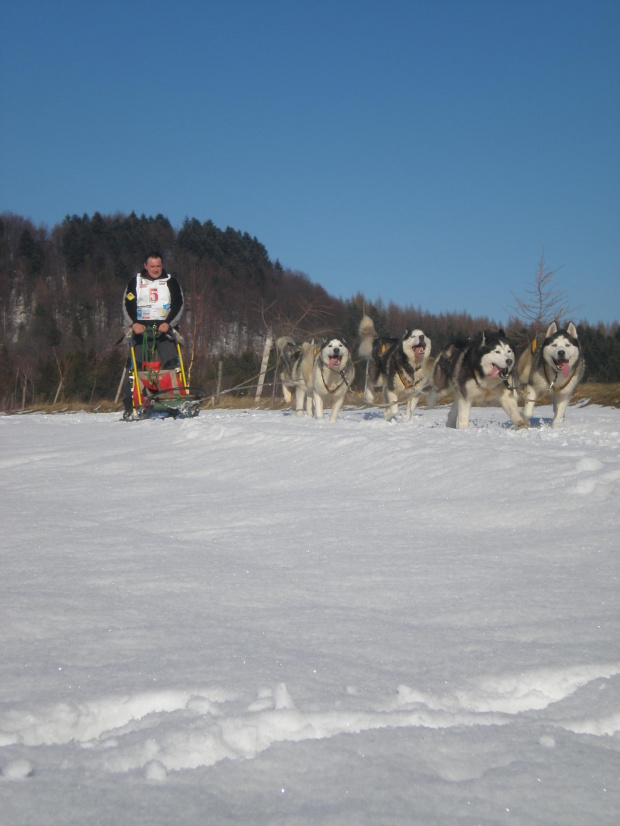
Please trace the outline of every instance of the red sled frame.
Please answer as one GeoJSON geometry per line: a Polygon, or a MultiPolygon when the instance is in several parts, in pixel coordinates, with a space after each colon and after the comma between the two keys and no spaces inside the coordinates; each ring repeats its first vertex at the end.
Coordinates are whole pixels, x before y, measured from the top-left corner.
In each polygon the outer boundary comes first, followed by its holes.
{"type": "Polygon", "coordinates": [[[176,418],[192,417],[198,415],[205,394],[200,389],[187,387],[180,345],[177,341],[177,350],[179,367],[170,369],[161,369],[161,361],[143,362],[139,371],[136,359],[135,346],[131,345],[133,416],[138,419],[150,418],[153,413],[176,418]]]}

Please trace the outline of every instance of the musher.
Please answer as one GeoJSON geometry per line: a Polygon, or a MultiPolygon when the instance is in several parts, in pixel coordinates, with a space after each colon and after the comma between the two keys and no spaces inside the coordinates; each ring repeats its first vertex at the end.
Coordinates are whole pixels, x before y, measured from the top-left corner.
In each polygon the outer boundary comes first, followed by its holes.
{"type": "MultiPolygon", "coordinates": [[[[162,370],[178,367],[177,341],[181,339],[178,332],[178,324],[182,314],[184,301],[181,286],[176,278],[165,271],[162,256],[159,252],[153,251],[146,256],[142,271],[136,274],[127,284],[123,298],[123,312],[129,344],[134,346],[138,362],[160,360],[162,370]]],[[[123,388],[124,418],[130,418],[133,411],[132,386],[132,362],[130,354],[127,366],[127,373],[123,388]]]]}

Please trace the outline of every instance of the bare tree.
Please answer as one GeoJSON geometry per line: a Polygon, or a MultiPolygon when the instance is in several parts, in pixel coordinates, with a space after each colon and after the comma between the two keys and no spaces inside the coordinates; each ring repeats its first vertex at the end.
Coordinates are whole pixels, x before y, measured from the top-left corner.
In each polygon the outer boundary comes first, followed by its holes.
{"type": "Polygon", "coordinates": [[[190,350],[188,364],[186,369],[187,383],[191,384],[191,374],[204,331],[207,301],[207,283],[206,272],[199,273],[197,267],[192,267],[189,276],[188,302],[189,306],[191,327],[189,339],[190,350]]]}
{"type": "Polygon", "coordinates": [[[524,290],[526,297],[521,299],[512,293],[516,305],[510,309],[515,318],[533,331],[533,338],[538,338],[548,327],[553,320],[560,320],[575,312],[579,308],[567,306],[567,291],[558,288],[554,283],[554,277],[559,269],[548,269],[545,263],[545,252],[543,247],[535,278],[524,290]]]}
{"type": "Polygon", "coordinates": [[[317,298],[309,300],[301,296],[297,302],[298,315],[294,316],[280,311],[278,298],[266,306],[262,301],[259,310],[263,325],[269,332],[274,331],[279,335],[302,336],[319,336],[331,328],[318,329],[317,325],[325,322],[330,308],[317,298]]]}

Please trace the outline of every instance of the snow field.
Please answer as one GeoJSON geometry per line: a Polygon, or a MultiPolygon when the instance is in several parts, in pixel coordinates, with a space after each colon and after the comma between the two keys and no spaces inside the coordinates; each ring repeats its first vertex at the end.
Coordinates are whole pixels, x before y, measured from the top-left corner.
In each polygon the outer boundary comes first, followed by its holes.
{"type": "Polygon", "coordinates": [[[146,816],[149,823],[316,823],[613,823],[620,803],[620,615],[617,554],[620,420],[617,409],[570,407],[564,429],[550,429],[551,409],[541,407],[530,431],[514,431],[500,409],[475,409],[467,432],[445,429],[446,410],[418,410],[412,422],[385,423],[379,411],[344,410],[337,425],[270,411],[204,411],[196,420],[119,423],[117,414],[2,417],[3,551],[0,706],[0,800],[12,824],[133,823],[146,816]]]}

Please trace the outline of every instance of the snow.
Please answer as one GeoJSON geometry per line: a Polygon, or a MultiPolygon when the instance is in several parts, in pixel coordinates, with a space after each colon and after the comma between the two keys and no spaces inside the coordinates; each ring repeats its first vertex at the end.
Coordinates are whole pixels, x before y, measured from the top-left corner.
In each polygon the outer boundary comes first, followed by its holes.
{"type": "Polygon", "coordinates": [[[0,823],[4,826],[228,824],[466,824],[615,824],[620,810],[620,621],[618,537],[620,410],[591,406],[570,406],[564,428],[551,429],[551,408],[539,407],[529,431],[513,430],[501,408],[474,408],[468,431],[446,429],[447,408],[417,410],[412,422],[385,423],[379,410],[344,409],[334,425],[280,411],[204,410],[196,420],[121,423],[118,414],[0,416],[3,519],[0,641],[0,823]]]}

